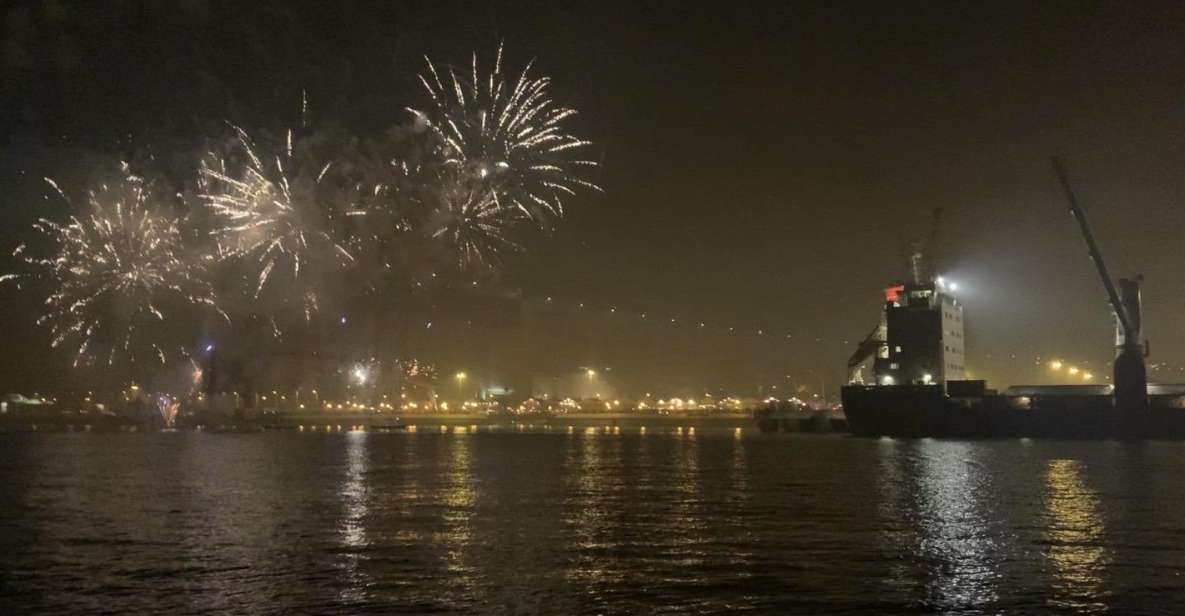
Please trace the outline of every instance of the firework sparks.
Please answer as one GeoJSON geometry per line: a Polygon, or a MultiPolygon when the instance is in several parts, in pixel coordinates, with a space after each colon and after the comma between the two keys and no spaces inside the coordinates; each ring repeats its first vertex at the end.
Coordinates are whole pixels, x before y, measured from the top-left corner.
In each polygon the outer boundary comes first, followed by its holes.
{"type": "MultiPolygon", "coordinates": [[[[174,316],[193,305],[218,310],[212,287],[206,282],[200,260],[188,259],[183,253],[183,237],[177,221],[153,201],[148,187],[142,179],[128,173],[117,182],[89,191],[86,206],[77,209],[63,225],[43,218],[33,226],[48,240],[52,250],[46,259],[27,255],[23,246],[13,252],[34,270],[32,275],[51,282],[51,290],[45,302],[45,313],[36,322],[50,329],[53,347],[74,346],[74,365],[96,363],[114,364],[119,358],[137,362],[147,357],[163,363],[173,352],[164,345],[174,316]]],[[[70,200],[54,181],[45,179],[69,204],[70,200]]]]}
{"type": "MultiPolygon", "coordinates": [[[[278,271],[290,271],[293,279],[300,279],[303,271],[327,255],[341,266],[353,262],[352,254],[334,239],[328,229],[327,212],[314,193],[332,164],[327,163],[312,177],[300,174],[294,157],[293,134],[289,131],[284,152],[273,157],[263,158],[245,131],[235,127],[239,143],[247,160],[240,174],[230,172],[225,160],[212,155],[203,164],[199,172],[202,188],[202,198],[222,225],[214,231],[220,242],[219,257],[254,259],[258,264],[254,296],[258,297],[278,271]]],[[[305,289],[299,293],[306,320],[318,309],[318,296],[313,290],[305,289]]]]}
{"type": "Polygon", "coordinates": [[[426,61],[427,71],[419,77],[431,103],[424,109],[408,109],[438,138],[446,176],[453,181],[445,183],[442,208],[446,225],[434,235],[455,240],[464,261],[487,261],[482,252],[515,246],[505,236],[516,223],[526,220],[545,230],[552,219],[563,215],[563,201],[582,189],[601,190],[581,173],[596,166],[596,162],[582,158],[579,153],[589,143],[566,132],[566,123],[577,111],[556,105],[548,93],[550,78],[531,76],[529,64],[516,79],[503,74],[501,46],[488,74],[482,73],[475,53],[468,76],[450,69],[442,75],[430,59],[426,61]],[[461,237],[478,238],[482,241],[469,241],[461,237]]]}
{"type": "Polygon", "coordinates": [[[170,429],[175,426],[176,417],[180,408],[180,401],[173,397],[165,394],[157,396],[155,402],[165,428],[170,429]]]}
{"type": "Polygon", "coordinates": [[[433,227],[433,237],[448,244],[456,258],[460,267],[475,266],[494,268],[500,264],[500,254],[509,251],[517,251],[522,248],[508,236],[508,230],[513,223],[513,213],[500,205],[494,195],[483,187],[462,181],[446,185],[442,190],[440,207],[436,213],[437,220],[433,227]]]}

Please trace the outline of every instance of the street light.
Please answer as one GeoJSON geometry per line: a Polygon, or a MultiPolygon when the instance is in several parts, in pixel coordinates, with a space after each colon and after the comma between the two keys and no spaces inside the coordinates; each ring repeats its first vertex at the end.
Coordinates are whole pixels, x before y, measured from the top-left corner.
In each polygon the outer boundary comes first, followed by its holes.
{"type": "Polygon", "coordinates": [[[455,374],[455,378],[457,382],[458,393],[459,399],[463,402],[464,397],[463,390],[463,384],[467,377],[467,374],[464,372],[459,372],[455,374]]]}
{"type": "Polygon", "coordinates": [[[819,380],[820,390],[820,394],[822,398],[826,399],[826,381],[824,375],[811,369],[807,369],[807,373],[817,377],[819,380]]]}

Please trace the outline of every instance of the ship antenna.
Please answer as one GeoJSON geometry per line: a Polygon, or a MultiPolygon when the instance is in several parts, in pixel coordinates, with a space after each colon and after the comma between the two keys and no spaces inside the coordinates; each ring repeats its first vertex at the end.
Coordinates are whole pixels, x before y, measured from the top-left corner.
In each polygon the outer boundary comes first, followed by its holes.
{"type": "Polygon", "coordinates": [[[935,276],[939,275],[939,258],[940,254],[938,248],[941,225],[944,208],[939,207],[933,210],[930,236],[927,243],[927,266],[928,270],[926,275],[929,279],[924,282],[932,282],[935,276]]]}

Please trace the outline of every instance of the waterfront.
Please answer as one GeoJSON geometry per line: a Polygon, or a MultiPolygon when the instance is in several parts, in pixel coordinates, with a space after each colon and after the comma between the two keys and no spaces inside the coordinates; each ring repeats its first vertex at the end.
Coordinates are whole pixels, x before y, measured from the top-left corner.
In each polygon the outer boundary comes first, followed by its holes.
{"type": "Polygon", "coordinates": [[[1185,489],[1176,477],[1185,457],[1181,443],[870,440],[839,436],[767,436],[704,427],[695,434],[456,432],[213,435],[197,433],[4,435],[0,455],[0,607],[6,613],[244,612],[648,613],[936,611],[970,613],[1049,609],[1080,613],[1154,613],[1171,611],[1185,596],[1185,517],[1179,512],[1185,489]]]}

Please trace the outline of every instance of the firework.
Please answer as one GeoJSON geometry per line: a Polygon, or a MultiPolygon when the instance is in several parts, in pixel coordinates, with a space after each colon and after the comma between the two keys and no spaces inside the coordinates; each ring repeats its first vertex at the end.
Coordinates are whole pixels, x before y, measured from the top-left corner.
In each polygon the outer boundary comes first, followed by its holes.
{"type": "Polygon", "coordinates": [[[170,429],[174,427],[177,414],[180,409],[180,401],[166,394],[161,394],[156,397],[155,402],[163,423],[166,429],[170,429]]]}
{"type": "Polygon", "coordinates": [[[517,251],[522,248],[508,236],[508,232],[514,222],[514,213],[501,206],[492,192],[479,185],[468,182],[454,180],[442,186],[439,206],[435,214],[432,237],[448,244],[461,268],[472,267],[495,268],[500,264],[502,252],[517,251]]]}
{"type": "MultiPolygon", "coordinates": [[[[549,78],[531,76],[529,64],[516,79],[503,74],[501,46],[489,73],[482,73],[475,53],[467,76],[451,69],[443,76],[430,59],[426,59],[426,72],[419,76],[431,103],[424,109],[409,109],[439,141],[445,180],[441,206],[454,229],[440,231],[435,235],[457,239],[460,222],[465,224],[463,235],[480,238],[486,249],[513,247],[504,237],[515,224],[526,220],[546,230],[551,220],[564,214],[563,201],[583,189],[601,190],[581,174],[597,164],[578,155],[589,143],[566,132],[566,123],[577,112],[557,105],[548,94],[549,78]]],[[[460,240],[456,244],[467,253],[461,257],[468,261],[478,256],[478,244],[460,240]]]]}
{"type": "MultiPolygon", "coordinates": [[[[74,365],[96,363],[111,365],[124,358],[133,363],[149,358],[163,362],[181,348],[171,349],[164,344],[179,327],[175,321],[185,310],[197,306],[219,312],[211,286],[206,282],[201,262],[183,255],[183,237],[177,221],[152,200],[149,187],[140,177],[126,174],[116,182],[88,191],[86,205],[76,210],[64,224],[42,219],[33,226],[49,241],[50,255],[44,258],[26,255],[23,245],[14,253],[32,268],[32,276],[50,282],[44,313],[36,322],[50,330],[52,347],[73,347],[74,365]]],[[[69,204],[70,200],[54,181],[45,179],[69,204]]]]}
{"type": "MultiPolygon", "coordinates": [[[[293,280],[299,280],[310,265],[319,265],[328,261],[343,265],[353,262],[352,254],[332,237],[327,212],[315,191],[332,164],[326,162],[314,175],[304,173],[294,157],[293,134],[290,130],[283,153],[269,157],[260,156],[253,142],[243,130],[235,127],[238,143],[247,161],[239,173],[230,172],[225,160],[212,154],[202,163],[199,174],[203,200],[219,223],[213,234],[219,239],[219,257],[252,260],[258,265],[254,291],[256,299],[278,272],[289,271],[293,280]]],[[[306,320],[318,309],[318,294],[308,286],[298,291],[306,320]]]]}
{"type": "Polygon", "coordinates": [[[428,382],[433,382],[436,377],[436,369],[434,364],[425,362],[412,358],[401,362],[403,370],[404,376],[409,379],[422,379],[428,382]]]}
{"type": "Polygon", "coordinates": [[[411,164],[405,159],[393,159],[389,151],[356,152],[344,160],[344,166],[352,170],[350,182],[340,189],[337,195],[350,230],[348,249],[360,263],[359,269],[371,273],[379,272],[383,278],[390,274],[391,262],[402,260],[417,242],[424,222],[435,206],[435,196],[428,198],[426,187],[434,184],[434,180],[420,163],[411,164]]]}

